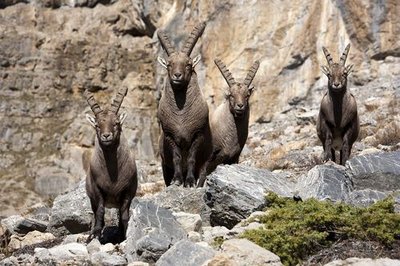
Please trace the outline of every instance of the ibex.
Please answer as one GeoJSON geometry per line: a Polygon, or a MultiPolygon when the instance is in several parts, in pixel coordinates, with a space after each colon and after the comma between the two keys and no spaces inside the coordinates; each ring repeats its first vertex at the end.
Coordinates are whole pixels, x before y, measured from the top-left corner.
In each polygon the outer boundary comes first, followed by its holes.
{"type": "Polygon", "coordinates": [[[162,30],[158,31],[158,37],[161,44],[168,56],[167,60],[158,56],[159,63],[167,69],[169,80],[163,89],[161,98],[159,104],[157,115],[163,131],[160,138],[160,151],[162,162],[162,166],[165,183],[168,186],[172,184],[191,187],[195,185],[199,177],[206,174],[206,162],[211,152],[211,147],[208,111],[208,106],[200,89],[197,80],[197,75],[194,68],[200,60],[200,55],[196,57],[192,60],[190,55],[198,39],[202,34],[206,25],[204,22],[195,27],[187,39],[183,48],[181,51],[176,51],[166,34],[162,30]]]}
{"type": "MultiPolygon", "coordinates": [[[[249,99],[254,89],[251,83],[259,67],[259,63],[257,60],[251,67],[243,83],[237,83],[224,63],[217,58],[214,62],[225,79],[229,87],[225,94],[225,100],[212,114],[210,118],[210,126],[212,138],[212,144],[213,148],[211,157],[207,167],[207,174],[211,173],[219,164],[231,164],[238,163],[240,154],[244,146],[248,136],[248,129],[250,112],[249,99]]],[[[199,182],[200,187],[204,184],[205,178],[199,182]]]]}
{"type": "Polygon", "coordinates": [[[95,223],[88,240],[89,242],[94,238],[100,238],[102,230],[104,226],[104,219],[105,207],[110,207],[119,208],[119,230],[122,238],[125,238],[129,219],[129,208],[132,200],[136,193],[138,183],[137,178],[137,170],[134,157],[128,145],[126,140],[121,133],[122,129],[122,125],[126,117],[125,113],[118,115],[118,112],[123,100],[127,93],[127,87],[119,90],[117,95],[110,108],[102,110],[94,98],[92,93],[86,90],[84,94],[89,105],[95,116],[86,115],[87,119],[96,131],[95,147],[91,159],[86,179],[86,189],[94,216],[95,223]]]}
{"type": "Polygon", "coordinates": [[[334,63],[330,54],[325,47],[322,48],[329,66],[323,66],[322,71],[328,78],[328,90],[323,97],[320,107],[319,114],[317,120],[317,134],[322,143],[324,151],[323,157],[323,161],[331,160],[335,162],[335,150],[340,150],[340,164],[343,166],[350,156],[352,146],[358,136],[360,127],[356,101],[354,97],[347,89],[347,78],[352,69],[353,65],[345,66],[346,59],[350,48],[350,44],[348,44],[340,58],[339,63],[334,63]]]}

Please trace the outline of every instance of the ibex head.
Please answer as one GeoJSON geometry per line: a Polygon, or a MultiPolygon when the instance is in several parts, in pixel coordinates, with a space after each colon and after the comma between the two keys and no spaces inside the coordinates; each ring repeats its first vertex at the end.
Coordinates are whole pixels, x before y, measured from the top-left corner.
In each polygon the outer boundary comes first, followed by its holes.
{"type": "Polygon", "coordinates": [[[239,117],[243,116],[248,109],[249,103],[249,99],[255,87],[250,86],[253,79],[259,67],[259,61],[256,61],[250,69],[243,83],[236,83],[232,75],[224,63],[220,59],[213,60],[228,84],[229,88],[227,91],[226,96],[229,102],[231,112],[235,117],[239,117]]]}
{"type": "Polygon", "coordinates": [[[176,51],[174,47],[167,36],[162,30],[158,31],[158,37],[161,44],[163,48],[166,52],[169,58],[165,59],[159,56],[158,60],[161,65],[167,69],[171,85],[175,89],[185,88],[189,82],[194,68],[201,58],[200,54],[193,59],[190,56],[190,55],[199,37],[203,34],[206,24],[203,22],[196,26],[191,33],[187,39],[183,48],[182,51],[176,51]]]}
{"type": "Polygon", "coordinates": [[[115,143],[119,140],[122,127],[121,127],[126,117],[125,113],[118,115],[118,111],[122,103],[123,99],[127,93],[127,88],[121,88],[118,92],[116,97],[111,105],[111,108],[104,109],[103,111],[94,98],[93,94],[87,90],[85,90],[84,95],[95,116],[94,117],[86,113],[86,117],[90,124],[95,128],[97,136],[99,143],[103,146],[110,146],[115,143]]]}
{"type": "Polygon", "coordinates": [[[345,49],[340,59],[340,63],[334,63],[332,58],[328,50],[324,47],[322,48],[328,63],[328,66],[322,66],[322,71],[328,78],[328,88],[334,92],[338,92],[346,90],[347,84],[347,77],[351,72],[353,65],[344,66],[345,64],[350,47],[350,44],[348,44],[345,49]]]}

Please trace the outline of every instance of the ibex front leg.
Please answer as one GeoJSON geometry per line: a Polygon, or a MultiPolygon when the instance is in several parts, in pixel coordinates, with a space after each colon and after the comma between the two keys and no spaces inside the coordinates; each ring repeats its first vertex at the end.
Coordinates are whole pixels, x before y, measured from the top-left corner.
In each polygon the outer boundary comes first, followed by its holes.
{"type": "Polygon", "coordinates": [[[198,153],[201,144],[202,145],[203,144],[205,139],[203,134],[201,133],[197,133],[199,134],[196,134],[189,151],[187,163],[188,170],[185,182],[185,186],[188,187],[194,187],[196,183],[195,173],[196,169],[196,161],[198,153]]]}
{"type": "Polygon", "coordinates": [[[105,211],[104,204],[104,200],[99,190],[99,197],[96,199],[90,199],[91,206],[94,213],[95,223],[94,221],[94,226],[88,239],[87,240],[88,244],[94,238],[100,239],[101,233],[104,226],[104,215],[105,211]]]}
{"type": "Polygon", "coordinates": [[[169,136],[166,136],[166,137],[168,144],[172,151],[172,159],[174,167],[174,173],[171,185],[175,185],[179,186],[183,184],[182,167],[182,156],[180,147],[176,144],[173,138],[169,136]]]}

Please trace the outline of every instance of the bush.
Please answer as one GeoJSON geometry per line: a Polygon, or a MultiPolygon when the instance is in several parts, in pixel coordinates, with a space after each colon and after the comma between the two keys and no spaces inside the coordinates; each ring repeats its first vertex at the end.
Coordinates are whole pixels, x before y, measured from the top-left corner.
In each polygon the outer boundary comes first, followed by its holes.
{"type": "Polygon", "coordinates": [[[330,246],[335,242],[347,239],[374,240],[384,244],[390,246],[400,234],[400,215],[394,212],[394,200],[390,197],[367,208],[362,208],[350,206],[343,203],[334,203],[327,201],[318,201],[314,199],[310,199],[303,202],[297,202],[287,198],[281,198],[271,192],[266,198],[268,211],[264,216],[259,217],[260,221],[264,226],[259,229],[245,231],[242,236],[271,251],[278,255],[285,265],[295,265],[299,263],[310,255],[330,246]]]}

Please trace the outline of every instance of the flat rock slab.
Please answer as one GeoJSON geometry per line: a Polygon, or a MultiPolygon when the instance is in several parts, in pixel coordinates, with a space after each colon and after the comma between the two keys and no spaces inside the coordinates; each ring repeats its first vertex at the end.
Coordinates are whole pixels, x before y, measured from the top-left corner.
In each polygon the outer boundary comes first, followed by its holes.
{"type": "Polygon", "coordinates": [[[261,209],[265,207],[265,196],[267,192],[272,191],[281,196],[288,197],[292,195],[294,184],[287,179],[284,175],[275,174],[267,170],[254,168],[237,164],[235,165],[224,165],[218,166],[216,170],[207,177],[206,185],[205,202],[211,209],[210,222],[212,226],[219,225],[225,226],[230,229],[239,222],[247,217],[253,212],[261,209]]]}
{"type": "Polygon", "coordinates": [[[370,154],[362,156],[358,156],[351,159],[346,162],[346,171],[353,181],[355,189],[371,189],[381,191],[387,191],[400,190],[400,150],[395,152],[390,152],[370,154]]]}
{"type": "Polygon", "coordinates": [[[389,194],[390,193],[369,189],[365,189],[361,190],[357,190],[353,191],[349,194],[349,198],[345,202],[355,206],[362,207],[367,207],[377,202],[377,201],[385,199],[389,194]]]}
{"type": "Polygon", "coordinates": [[[127,232],[126,255],[129,262],[139,261],[137,260],[153,263],[157,261],[172,245],[181,240],[186,238],[186,232],[177,221],[170,210],[161,207],[150,201],[140,201],[136,198],[132,203],[131,207],[132,211],[127,232]]]}
{"type": "Polygon", "coordinates": [[[313,168],[305,175],[301,176],[297,184],[296,189],[300,197],[304,199],[313,198],[320,200],[324,200],[328,199],[334,201],[344,201],[349,198],[349,194],[353,189],[351,178],[346,174],[345,167],[332,163],[328,163],[323,165],[318,165],[313,168]]]}
{"type": "Polygon", "coordinates": [[[336,260],[324,265],[325,266],[396,266],[400,265],[400,260],[395,260],[387,258],[376,259],[364,258],[349,258],[345,260],[336,260]]]}
{"type": "Polygon", "coordinates": [[[182,240],[178,242],[165,253],[160,258],[155,265],[158,266],[173,266],[177,265],[182,266],[203,265],[206,261],[210,259],[215,255],[215,251],[212,248],[208,247],[201,246],[188,240],[182,240]]]}

